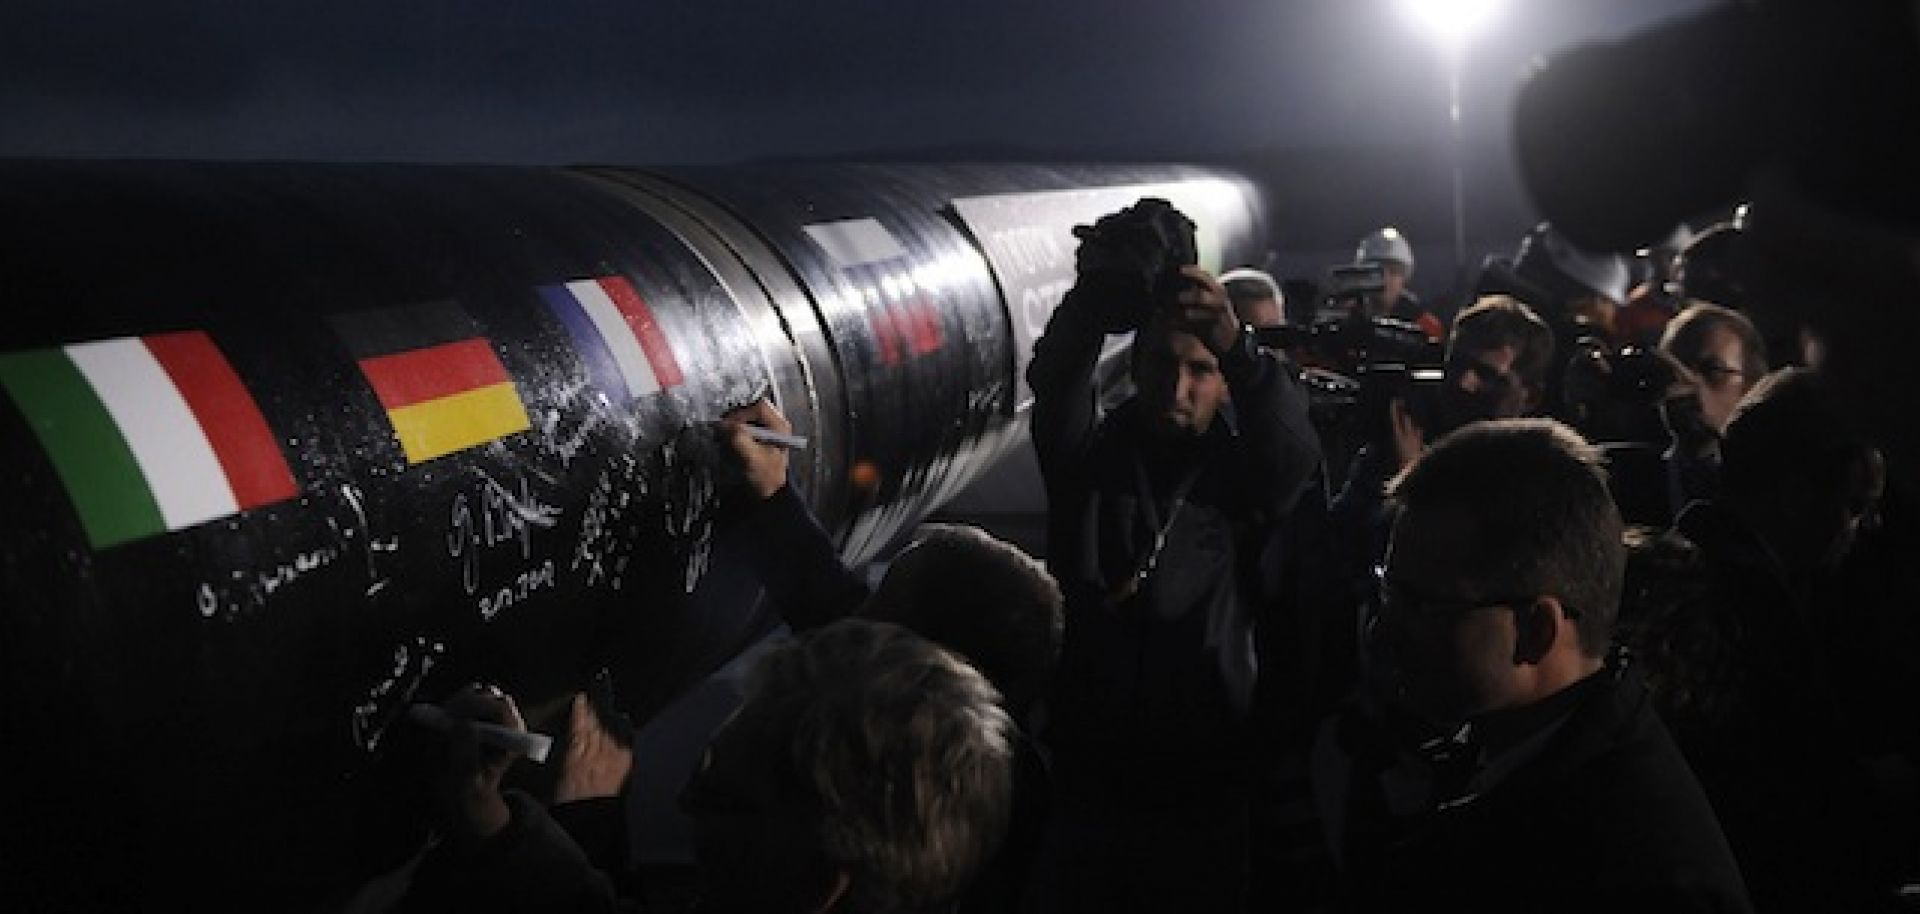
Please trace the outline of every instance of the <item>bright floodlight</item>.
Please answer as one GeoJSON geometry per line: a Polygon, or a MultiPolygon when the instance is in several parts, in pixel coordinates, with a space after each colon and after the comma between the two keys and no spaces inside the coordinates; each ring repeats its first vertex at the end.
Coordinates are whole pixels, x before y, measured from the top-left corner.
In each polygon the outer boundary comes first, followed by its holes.
{"type": "Polygon", "coordinates": [[[1431,32],[1446,46],[1459,46],[1470,35],[1490,19],[1500,5],[1499,0],[1399,0],[1398,4],[1403,14],[1431,32]]]}

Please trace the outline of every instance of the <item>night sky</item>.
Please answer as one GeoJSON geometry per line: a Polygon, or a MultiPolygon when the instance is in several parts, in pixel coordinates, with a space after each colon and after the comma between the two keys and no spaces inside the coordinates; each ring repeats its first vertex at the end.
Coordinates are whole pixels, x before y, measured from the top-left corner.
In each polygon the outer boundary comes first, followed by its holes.
{"type": "MultiPolygon", "coordinates": [[[[199,2],[132,0],[10,0],[0,12],[0,155],[522,162],[719,163],[762,157],[997,151],[1092,157],[1205,157],[1263,148],[1430,145],[1445,138],[1444,80],[1435,48],[1386,0],[1089,0],[936,2],[711,0],[668,2],[437,0],[199,2]]],[[[1499,20],[1471,51],[1465,104],[1475,142],[1498,142],[1514,77],[1531,57],[1581,39],[1614,35],[1704,5],[1702,0],[1507,0],[1499,20]]]]}
{"type": "MultiPolygon", "coordinates": [[[[870,0],[647,2],[643,0],[362,0],[193,3],[170,0],[11,0],[0,7],[0,156],[665,165],[829,157],[941,160],[1206,160],[1246,170],[1269,190],[1275,271],[1306,277],[1350,256],[1355,238],[1385,223],[1407,230],[1423,263],[1413,282],[1424,295],[1458,287],[1465,273],[1447,268],[1453,257],[1445,70],[1437,46],[1389,0],[984,0],[948,4],[870,0]]],[[[1508,252],[1537,218],[1515,176],[1507,140],[1510,99],[1527,63],[1577,41],[1611,38],[1709,5],[1709,0],[1505,0],[1495,22],[1470,44],[1463,83],[1467,258],[1508,252]]]]}

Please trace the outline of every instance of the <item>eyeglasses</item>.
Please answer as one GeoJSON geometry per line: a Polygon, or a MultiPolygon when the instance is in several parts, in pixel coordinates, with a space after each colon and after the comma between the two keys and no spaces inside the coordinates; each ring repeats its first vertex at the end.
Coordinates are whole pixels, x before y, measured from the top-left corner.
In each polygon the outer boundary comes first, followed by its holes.
{"type": "MultiPolygon", "coordinates": [[[[1532,605],[1538,598],[1538,594],[1510,595],[1492,595],[1472,598],[1454,597],[1449,598],[1420,594],[1389,580],[1384,566],[1374,566],[1373,573],[1377,588],[1375,610],[1378,614],[1432,621],[1464,614],[1476,609],[1488,607],[1522,607],[1532,605]]],[[[1581,618],[1578,610],[1562,601],[1561,605],[1562,613],[1570,620],[1581,618]]]]}

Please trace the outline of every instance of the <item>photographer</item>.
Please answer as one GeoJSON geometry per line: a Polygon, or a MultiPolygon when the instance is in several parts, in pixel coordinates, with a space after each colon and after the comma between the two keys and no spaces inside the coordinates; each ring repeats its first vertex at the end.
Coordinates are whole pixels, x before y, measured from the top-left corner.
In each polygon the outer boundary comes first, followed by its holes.
{"type": "Polygon", "coordinates": [[[1681,368],[1681,396],[1668,398],[1662,405],[1662,416],[1673,437],[1668,454],[1670,500],[1676,513],[1689,501],[1714,497],[1720,460],[1719,445],[1739,401],[1767,373],[1767,349],[1755,324],[1739,312],[1710,303],[1692,302],[1667,328],[1659,348],[1681,368]]]}
{"type": "Polygon", "coordinates": [[[1077,230],[1079,276],[1038,341],[1027,377],[1036,397],[1031,427],[1049,501],[1048,562],[1065,595],[1066,625],[1046,741],[1054,751],[1057,815],[1048,858],[1055,905],[1064,910],[1238,910],[1245,884],[1249,715],[1258,667],[1254,647],[1255,611],[1270,602],[1254,561],[1300,497],[1321,456],[1304,395],[1289,364],[1258,349],[1217,282],[1193,263],[1192,223],[1163,200],[1148,199],[1077,230]],[[1131,365],[1136,394],[1107,415],[1097,413],[1096,362],[1108,334],[1135,331],[1131,365]]]}
{"type": "Polygon", "coordinates": [[[1387,420],[1357,455],[1342,492],[1333,500],[1332,517],[1343,554],[1341,564],[1364,596],[1373,567],[1383,558],[1389,521],[1384,512],[1384,484],[1424,452],[1427,442],[1454,428],[1480,419],[1513,418],[1536,414],[1543,401],[1555,343],[1550,329],[1531,308],[1508,295],[1485,296],[1457,316],[1446,351],[1444,376],[1437,391],[1411,384],[1387,403],[1387,420]]]}
{"type": "Polygon", "coordinates": [[[1550,223],[1541,222],[1525,235],[1513,259],[1487,258],[1474,285],[1478,295],[1505,294],[1525,302],[1551,331],[1560,360],[1546,374],[1539,414],[1561,418],[1590,440],[1613,440],[1618,437],[1610,407],[1590,369],[1594,354],[1605,360],[1627,340],[1617,316],[1628,289],[1632,271],[1623,256],[1580,248],[1550,223]]]}
{"type": "Polygon", "coordinates": [[[1638,413],[1650,417],[1655,428],[1602,441],[1617,503],[1630,524],[1666,529],[1690,502],[1713,498],[1718,488],[1721,438],[1737,403],[1766,372],[1767,350],[1758,330],[1744,314],[1715,304],[1690,302],[1665,329],[1657,349],[1628,346],[1614,354],[1584,346],[1567,372],[1574,402],[1606,402],[1616,414],[1638,413]]]}

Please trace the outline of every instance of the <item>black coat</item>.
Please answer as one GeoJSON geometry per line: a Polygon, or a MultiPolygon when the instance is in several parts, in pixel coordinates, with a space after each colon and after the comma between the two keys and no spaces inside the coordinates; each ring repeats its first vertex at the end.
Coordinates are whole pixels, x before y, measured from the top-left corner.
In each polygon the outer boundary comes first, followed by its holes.
{"type": "MultiPolygon", "coordinates": [[[[747,556],[758,574],[769,602],[795,632],[809,631],[856,614],[872,592],[866,582],[841,561],[831,538],[790,485],[749,506],[737,522],[750,525],[747,556]]],[[[1023,729],[1015,744],[1014,797],[1011,819],[1004,842],[961,897],[957,914],[997,914],[1019,910],[1028,892],[1032,866],[1044,836],[1051,786],[1047,760],[1023,729]]]]}
{"type": "Polygon", "coordinates": [[[537,801],[525,793],[511,790],[502,793],[512,814],[509,823],[495,835],[471,844],[441,843],[427,853],[413,874],[412,883],[397,909],[404,912],[445,912],[463,914],[494,911],[611,912],[616,910],[613,889],[607,878],[537,801]]]}
{"type": "Polygon", "coordinates": [[[1076,288],[1054,313],[1026,374],[1034,395],[1032,432],[1048,499],[1047,562],[1065,597],[1066,625],[1048,732],[1063,796],[1094,780],[1097,794],[1128,793],[1130,802],[1151,802],[1150,791],[1178,805],[1177,784],[1205,784],[1207,772],[1240,764],[1257,667],[1253,637],[1255,616],[1266,604],[1256,558],[1304,490],[1320,459],[1319,441],[1308,419],[1306,396],[1289,364],[1269,354],[1236,348],[1219,359],[1232,399],[1206,433],[1171,456],[1148,457],[1162,443],[1147,439],[1130,401],[1103,418],[1097,406],[1096,364],[1106,337],[1093,306],[1076,288]],[[1116,596],[1148,559],[1161,523],[1167,536],[1151,571],[1131,596],[1116,596]],[[1184,507],[1173,513],[1174,494],[1185,487],[1184,507]]]}
{"type": "MultiPolygon", "coordinates": [[[[1476,797],[1369,830],[1372,842],[1345,848],[1342,911],[1751,911],[1741,875],[1704,793],[1653,709],[1638,671],[1611,667],[1582,684],[1555,730],[1539,729],[1545,742],[1518,767],[1476,797]]],[[[1357,762],[1344,769],[1350,780],[1316,784],[1316,791],[1367,786],[1369,763],[1380,751],[1367,745],[1370,727],[1349,720],[1339,736],[1341,754],[1357,762]]],[[[1350,791],[1343,799],[1349,814],[1364,806],[1350,791]]],[[[1365,825],[1349,822],[1345,831],[1358,834],[1365,825]]]]}
{"type": "Polygon", "coordinates": [[[1737,516],[1714,503],[1700,502],[1683,511],[1676,528],[1698,547],[1700,560],[1689,582],[1696,588],[1657,620],[1647,654],[1661,711],[1713,803],[1761,911],[1838,910],[1901,910],[1894,893],[1914,872],[1915,821],[1911,795],[1900,777],[1881,778],[1882,770],[1913,770],[1913,762],[1878,744],[1890,732],[1912,732],[1912,698],[1872,679],[1887,663],[1876,656],[1889,645],[1846,645],[1842,639],[1859,628],[1819,585],[1798,589],[1770,550],[1737,516]]]}

